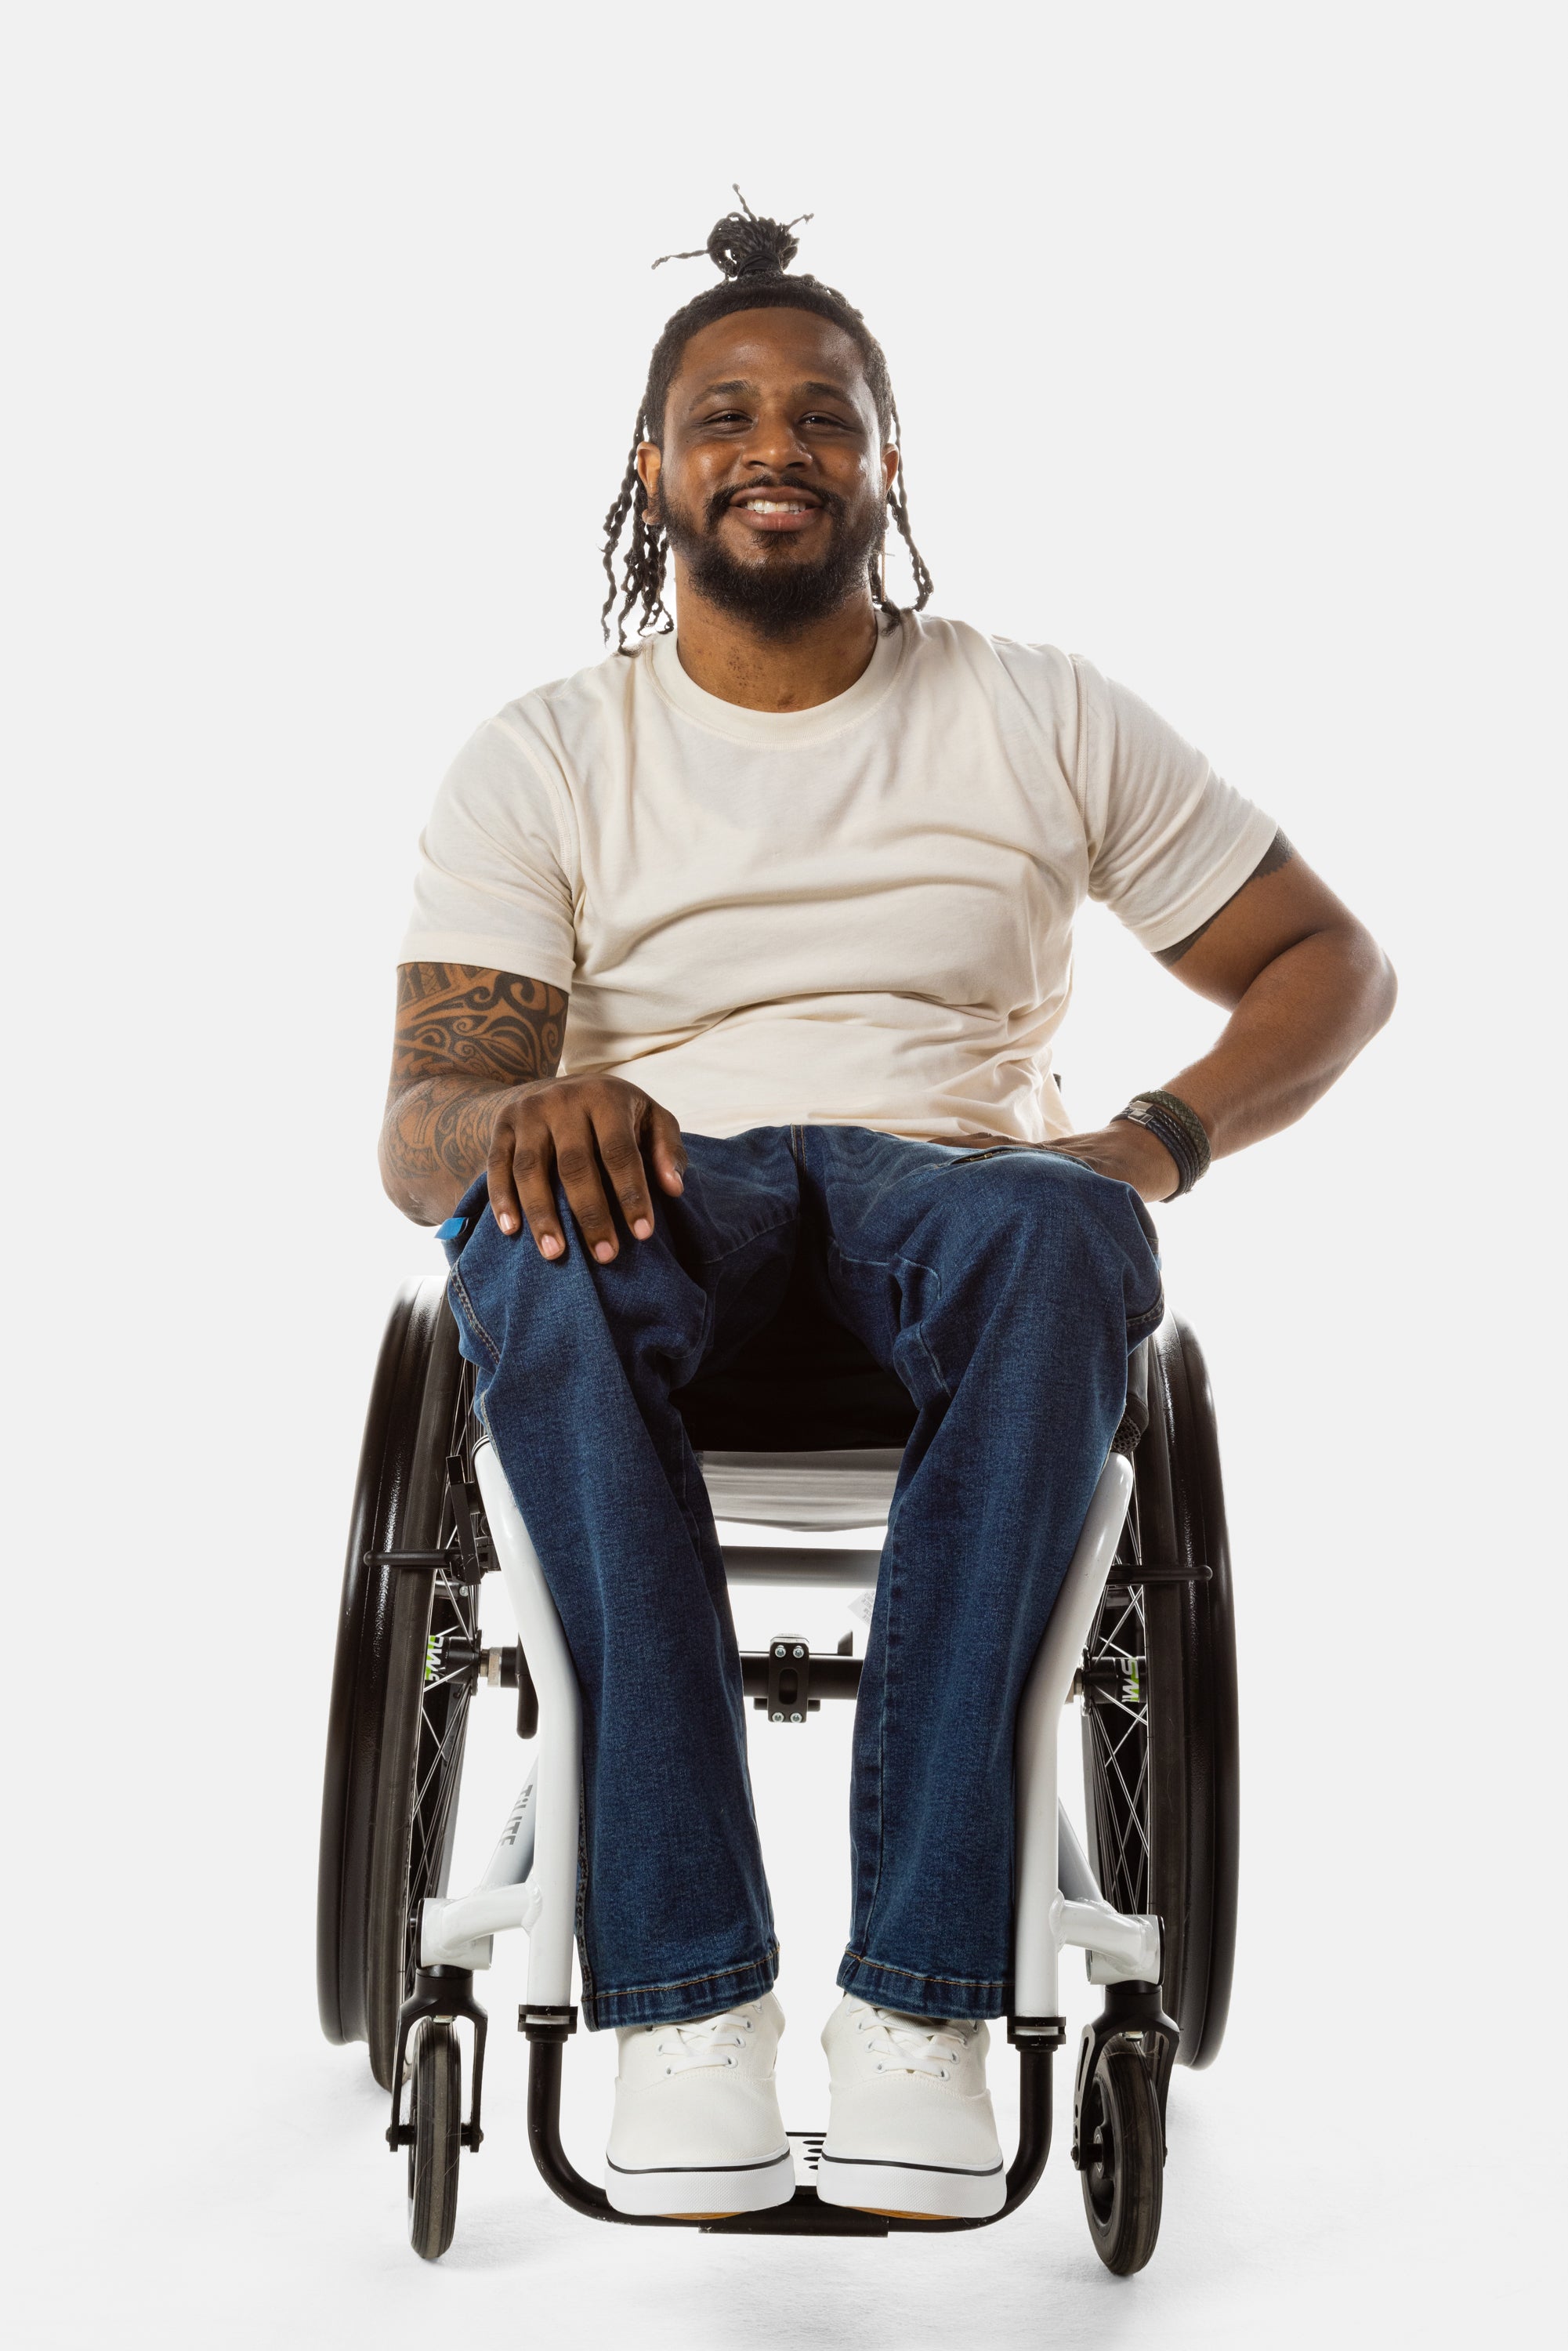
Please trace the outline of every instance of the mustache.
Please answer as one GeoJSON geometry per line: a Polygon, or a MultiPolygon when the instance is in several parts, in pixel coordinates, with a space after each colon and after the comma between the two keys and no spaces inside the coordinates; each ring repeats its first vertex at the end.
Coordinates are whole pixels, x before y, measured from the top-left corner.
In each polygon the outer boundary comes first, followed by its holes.
{"type": "MultiPolygon", "coordinates": [[[[737,487],[717,492],[708,500],[705,512],[705,527],[709,533],[716,529],[726,511],[736,499],[768,492],[786,496],[800,489],[800,486],[778,482],[752,481],[737,487]]],[[[848,509],[848,502],[840,495],[814,486],[807,495],[828,514],[835,523],[841,523],[848,509]]]]}

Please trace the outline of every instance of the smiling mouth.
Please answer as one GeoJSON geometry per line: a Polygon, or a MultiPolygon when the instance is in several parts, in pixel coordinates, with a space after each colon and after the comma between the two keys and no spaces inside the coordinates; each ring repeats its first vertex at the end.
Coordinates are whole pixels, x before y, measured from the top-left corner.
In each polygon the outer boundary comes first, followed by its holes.
{"type": "Polygon", "coordinates": [[[824,511],[821,502],[812,497],[794,494],[761,490],[739,495],[729,501],[727,510],[740,514],[751,527],[771,533],[800,531],[824,511]]]}

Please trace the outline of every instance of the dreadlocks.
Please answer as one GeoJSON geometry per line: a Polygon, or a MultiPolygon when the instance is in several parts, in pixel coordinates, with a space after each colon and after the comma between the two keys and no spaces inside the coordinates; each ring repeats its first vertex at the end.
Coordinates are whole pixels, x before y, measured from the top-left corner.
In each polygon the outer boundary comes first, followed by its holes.
{"type": "MultiPolygon", "coordinates": [[[[725,281],[698,294],[666,321],[653,352],[625,474],[605,520],[602,559],[609,587],[601,619],[608,641],[613,607],[619,652],[629,653],[625,625],[635,610],[637,636],[673,626],[663,600],[669,545],[663,527],[647,519],[648,498],[636,469],[640,443],[662,444],[666,399],[686,343],[700,329],[728,314],[752,308],[784,308],[811,311],[845,329],[859,349],[884,442],[902,435],[884,353],[857,309],[841,293],[808,274],[785,275],[799,248],[792,231],[800,222],[783,224],[754,214],[737,187],[743,211],[727,214],[715,225],[703,249],[663,256],[652,266],[708,253],[725,281]],[[615,564],[630,521],[630,531],[619,580],[615,564]]],[[[932,577],[912,537],[902,463],[887,497],[888,511],[910,554],[917,592],[915,610],[923,610],[932,592],[932,577]]],[[[874,556],[867,566],[873,601],[891,611],[883,565],[874,556]]]]}

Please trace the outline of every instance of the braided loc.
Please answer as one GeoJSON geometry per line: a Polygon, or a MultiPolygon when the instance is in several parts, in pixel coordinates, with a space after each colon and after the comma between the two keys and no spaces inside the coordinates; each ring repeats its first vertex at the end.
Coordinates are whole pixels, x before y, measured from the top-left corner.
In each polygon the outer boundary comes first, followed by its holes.
{"type": "MultiPolygon", "coordinates": [[[[669,545],[663,527],[647,519],[648,498],[637,471],[637,446],[645,441],[662,444],[665,402],[687,341],[704,326],[738,310],[763,308],[805,308],[847,330],[859,350],[884,440],[897,440],[902,460],[887,501],[887,511],[909,553],[916,588],[915,611],[923,610],[934,590],[931,574],[912,536],[902,455],[902,431],[884,353],[859,311],[840,292],[808,274],[785,275],[799,248],[793,231],[810,214],[786,225],[755,214],[737,187],[742,209],[717,221],[703,248],[661,256],[655,263],[709,256],[724,281],[699,293],[667,320],[653,349],[625,473],[604,522],[602,561],[609,589],[601,614],[607,642],[613,614],[619,653],[631,653],[625,628],[634,613],[636,638],[674,626],[664,602],[669,545]]],[[[887,595],[883,561],[873,556],[869,566],[871,592],[877,607],[897,612],[887,595]]]]}

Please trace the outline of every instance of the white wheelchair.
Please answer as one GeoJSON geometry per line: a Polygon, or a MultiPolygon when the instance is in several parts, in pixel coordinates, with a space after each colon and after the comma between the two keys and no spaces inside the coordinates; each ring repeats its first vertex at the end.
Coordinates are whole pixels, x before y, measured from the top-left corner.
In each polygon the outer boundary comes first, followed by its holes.
{"type": "MultiPolygon", "coordinates": [[[[388,2144],[406,2156],[410,2241],[433,2260],[453,2241],[462,2153],[479,2151],[487,2021],[473,1992],[499,1932],[528,1931],[528,2139],[543,2179],[578,2213],[622,2225],[697,2227],[709,2233],[886,2234],[992,2226],[990,2221],[882,2215],[820,2202],[810,2179],[821,2132],[793,2132],[799,2182],[792,2201],[765,2211],[705,2220],[623,2216],[570,2162],[559,2131],[562,2049],[571,2032],[580,1769],[579,1691],[565,1638],[526,1528],[471,1406],[472,1381],[439,1276],[405,1283],[389,1319],[371,1395],[343,1583],[328,1739],[319,1865],[318,1959],[320,2021],[331,2042],[366,2041],[373,2076],[392,2100],[388,2144]],[[470,1708],[494,1689],[514,1692],[517,1733],[532,1750],[526,1778],[478,1886],[455,1895],[448,1883],[470,1708]],[[518,1629],[515,1646],[481,1646],[478,1589],[498,1570],[518,1629]]],[[[1216,1427],[1204,1361],[1190,1330],[1173,1318],[1132,1356],[1126,1407],[1025,1691],[1016,1740],[1015,1997],[1007,2029],[1019,2063],[1019,2139],[998,2220],[1015,2212],[1041,2177],[1052,2134],[1052,2058],[1066,2036],[1057,1992],[1061,1951],[1080,1948],[1105,2006],[1082,2036],[1073,2083],[1071,2152],[1095,2248],[1113,2273],[1134,2273],[1154,2252],[1161,2214],[1166,2092],[1173,2064],[1207,2065],[1220,2047],[1228,2004],[1236,1930],[1239,1832],[1237,1690],[1231,1585],[1216,1427]],[[1070,1703],[1081,1707],[1086,1849],[1058,1799],[1058,1725],[1070,1703]]],[[[678,1399],[718,1520],[770,1531],[773,1541],[725,1544],[729,1582],[874,1587],[877,1552],[823,1547],[821,1537],[884,1521],[915,1407],[850,1333],[788,1301],[778,1320],[716,1377],[701,1376],[678,1399]]],[[[770,1726],[802,1729],[823,1702],[854,1698],[862,1670],[850,1636],[828,1656],[782,1635],[741,1657],[745,1688],[770,1726]]]]}

